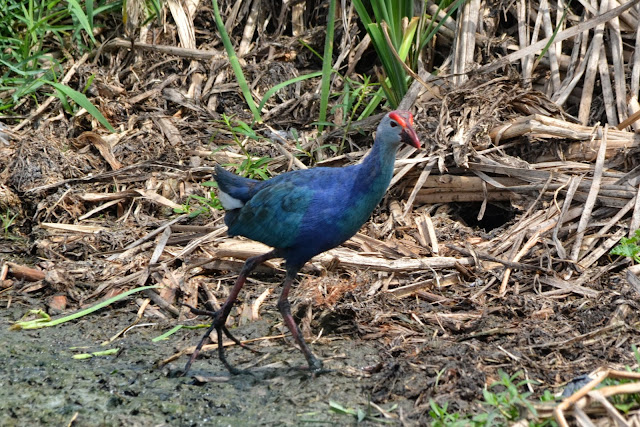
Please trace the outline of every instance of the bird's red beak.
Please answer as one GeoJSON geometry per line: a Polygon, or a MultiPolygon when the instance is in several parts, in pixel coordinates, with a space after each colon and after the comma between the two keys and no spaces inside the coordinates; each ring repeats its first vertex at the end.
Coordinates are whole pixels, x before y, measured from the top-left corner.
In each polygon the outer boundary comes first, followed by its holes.
{"type": "Polygon", "coordinates": [[[413,116],[410,112],[406,111],[395,111],[391,112],[389,116],[399,124],[403,128],[401,135],[401,141],[406,144],[412,146],[417,149],[421,148],[420,142],[416,132],[413,126],[413,116]]]}
{"type": "Polygon", "coordinates": [[[408,145],[415,147],[415,148],[420,150],[421,146],[419,139],[415,130],[411,125],[404,127],[403,126],[403,130],[401,134],[401,140],[408,145]]]}

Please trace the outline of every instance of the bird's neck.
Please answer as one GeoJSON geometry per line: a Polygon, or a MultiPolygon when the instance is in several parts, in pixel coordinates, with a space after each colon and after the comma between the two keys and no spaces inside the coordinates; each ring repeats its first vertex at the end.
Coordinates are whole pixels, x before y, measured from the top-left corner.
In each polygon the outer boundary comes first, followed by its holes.
{"type": "Polygon", "coordinates": [[[368,185],[376,187],[381,187],[380,191],[384,192],[388,187],[393,171],[396,153],[398,145],[381,141],[377,137],[373,146],[360,165],[368,178],[368,185]]]}
{"type": "Polygon", "coordinates": [[[337,229],[342,231],[342,237],[348,238],[356,232],[367,220],[384,195],[389,185],[393,172],[397,144],[389,144],[376,138],[373,147],[361,163],[350,167],[349,175],[354,180],[348,190],[347,200],[337,201],[345,206],[344,215],[337,223],[337,229]]]}
{"type": "Polygon", "coordinates": [[[355,184],[351,191],[351,196],[358,199],[358,205],[361,206],[367,217],[379,202],[388,188],[393,172],[397,144],[387,143],[376,138],[373,146],[362,162],[356,165],[355,184]]]}

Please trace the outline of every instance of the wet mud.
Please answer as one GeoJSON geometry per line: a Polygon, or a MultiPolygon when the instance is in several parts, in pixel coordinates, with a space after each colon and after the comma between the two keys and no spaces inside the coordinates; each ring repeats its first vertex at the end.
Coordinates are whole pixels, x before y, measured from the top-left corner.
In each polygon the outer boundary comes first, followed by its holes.
{"type": "MultiPolygon", "coordinates": [[[[329,402],[334,401],[346,408],[367,410],[373,379],[362,374],[362,367],[377,365],[380,355],[371,342],[355,342],[345,338],[333,337],[313,346],[315,352],[333,371],[314,378],[297,366],[306,364],[301,353],[288,342],[280,339],[254,345],[262,354],[258,355],[239,348],[228,349],[228,358],[241,368],[247,368],[252,373],[230,376],[218,360],[215,352],[205,354],[196,361],[187,377],[178,376],[186,361],[186,356],[161,368],[155,367],[156,363],[199,339],[202,330],[192,330],[177,334],[164,341],[153,343],[152,339],[168,329],[171,325],[144,325],[132,329],[123,338],[102,347],[103,342],[135,320],[135,312],[126,309],[110,310],[56,327],[35,330],[9,331],[9,325],[23,314],[21,309],[3,310],[0,319],[0,358],[2,365],[0,376],[0,426],[34,425],[89,425],[119,426],[264,425],[299,425],[307,422],[317,425],[355,424],[355,418],[350,415],[338,414],[330,410],[329,402]],[[120,347],[118,354],[81,360],[73,359],[76,354],[105,350],[120,347]]],[[[267,320],[259,320],[242,331],[269,327],[267,320]]],[[[409,402],[399,397],[398,403],[406,408],[409,402]]]]}

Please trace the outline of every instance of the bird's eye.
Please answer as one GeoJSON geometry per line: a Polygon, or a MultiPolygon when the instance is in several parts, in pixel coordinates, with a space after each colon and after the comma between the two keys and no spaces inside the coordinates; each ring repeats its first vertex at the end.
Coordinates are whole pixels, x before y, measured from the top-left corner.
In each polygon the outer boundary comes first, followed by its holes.
{"type": "Polygon", "coordinates": [[[396,121],[391,121],[390,124],[391,127],[395,127],[398,126],[398,123],[394,122],[396,121]]]}

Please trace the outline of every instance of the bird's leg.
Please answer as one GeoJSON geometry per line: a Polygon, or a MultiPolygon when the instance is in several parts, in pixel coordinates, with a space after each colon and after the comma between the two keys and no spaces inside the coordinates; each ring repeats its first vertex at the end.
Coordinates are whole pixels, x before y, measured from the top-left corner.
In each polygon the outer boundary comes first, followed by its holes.
{"type": "Polygon", "coordinates": [[[277,305],[286,325],[290,331],[294,339],[302,351],[308,363],[310,371],[314,373],[318,373],[323,372],[323,365],[321,361],[314,356],[304,339],[304,338],[300,329],[291,315],[290,304],[288,298],[288,294],[299,269],[291,269],[287,268],[287,273],[283,285],[283,289],[277,305]]]}
{"type": "Polygon", "coordinates": [[[220,309],[214,312],[195,309],[197,313],[205,313],[213,317],[212,323],[195,349],[185,367],[183,375],[186,375],[189,370],[191,365],[198,355],[213,329],[217,330],[219,358],[231,374],[237,374],[241,372],[229,364],[225,357],[222,336],[223,332],[237,344],[246,347],[229,332],[225,325],[227,319],[230,313],[232,307],[250,272],[261,263],[278,256],[275,250],[267,253],[247,259],[241,270],[231,291],[227,299],[220,308],[220,309]]]}

